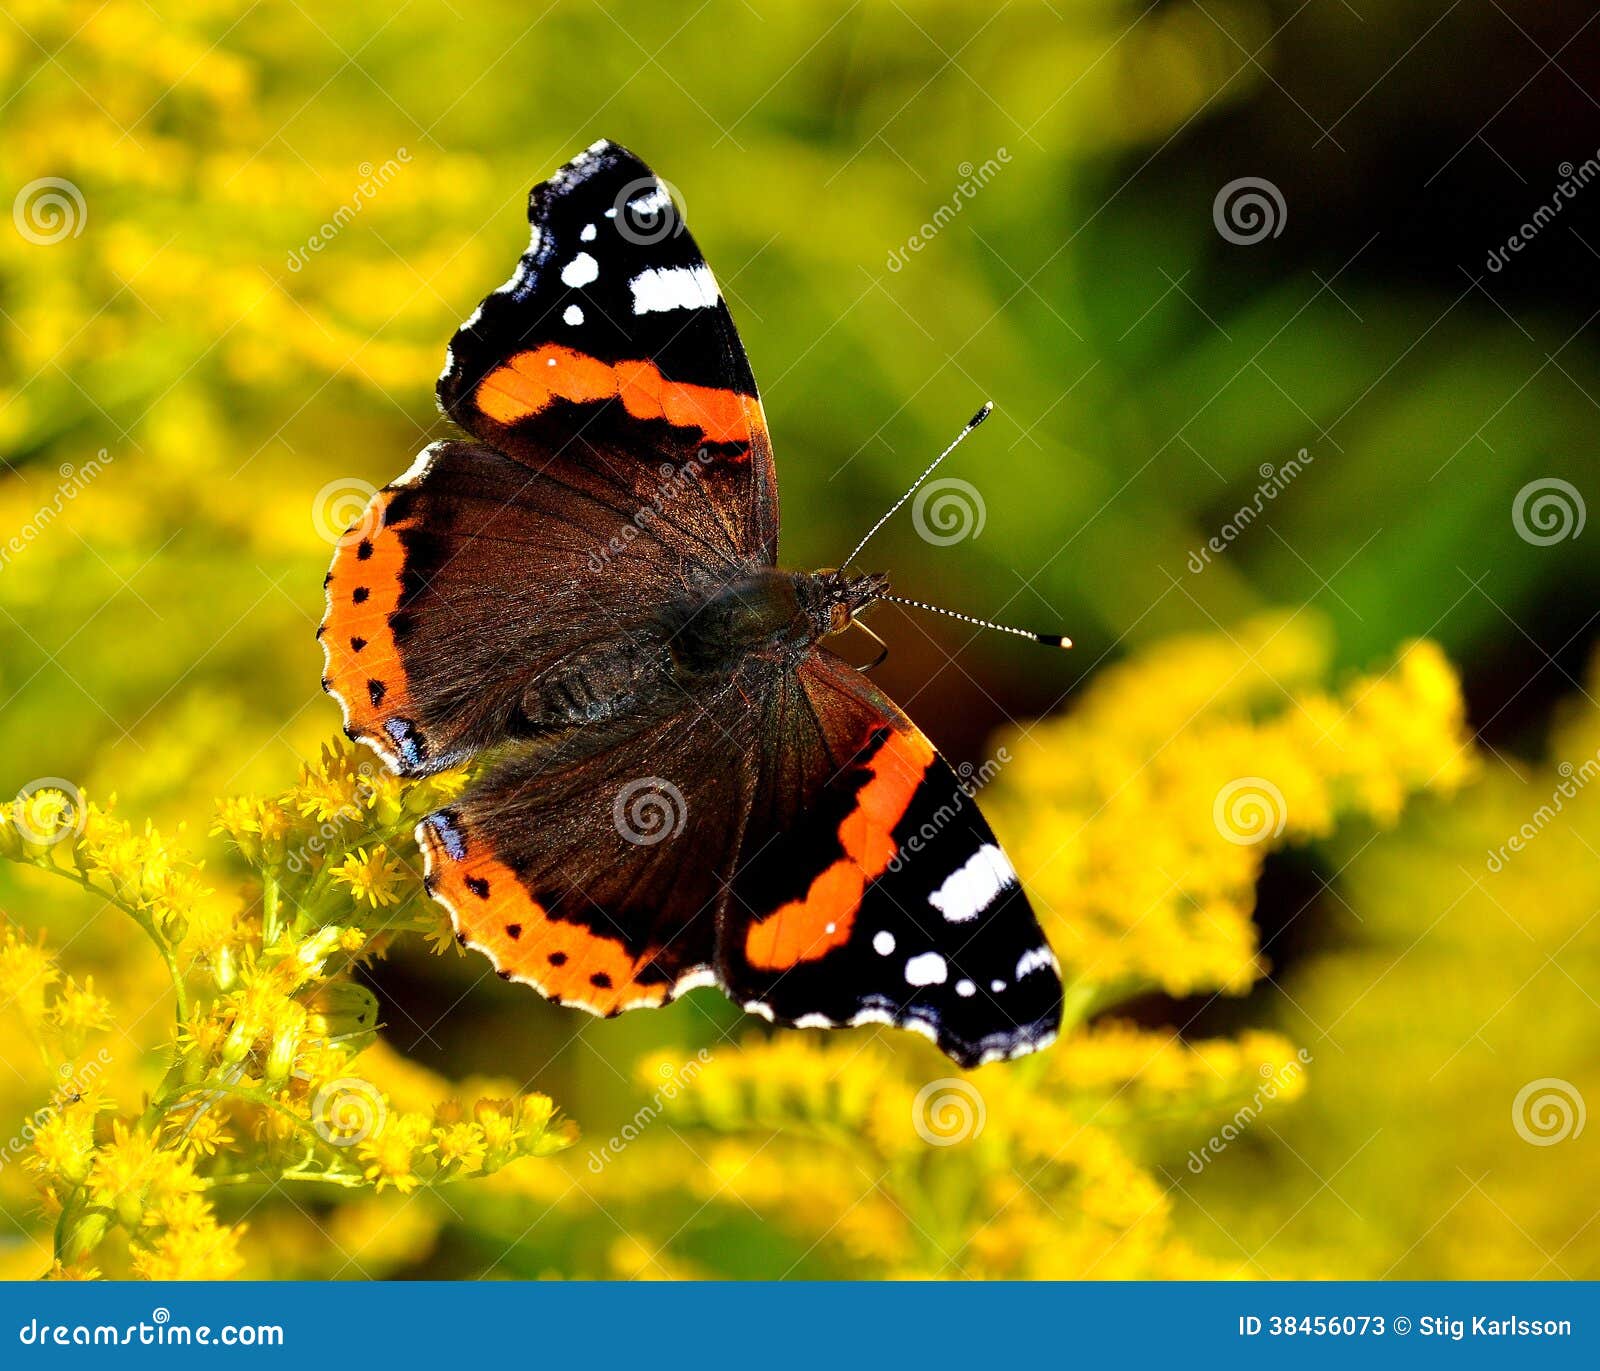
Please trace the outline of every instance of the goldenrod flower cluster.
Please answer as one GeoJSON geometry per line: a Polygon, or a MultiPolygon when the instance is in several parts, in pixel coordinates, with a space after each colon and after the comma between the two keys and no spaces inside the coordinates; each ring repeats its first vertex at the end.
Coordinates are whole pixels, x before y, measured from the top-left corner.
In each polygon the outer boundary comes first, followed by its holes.
{"type": "Polygon", "coordinates": [[[1267,853],[1283,845],[1325,838],[1346,818],[1392,826],[1409,794],[1427,790],[1449,795],[1472,773],[1474,763],[1455,675],[1437,647],[1424,641],[1408,645],[1381,672],[1326,690],[1331,645],[1311,617],[1260,616],[1230,631],[1171,639],[1100,673],[1064,716],[1009,732],[998,741],[1012,759],[982,799],[1065,966],[1071,1002],[1083,1013],[1143,990],[1244,992],[1269,967],[1257,950],[1253,914],[1255,885],[1267,853]]]}
{"type": "Polygon", "coordinates": [[[1276,1015],[1319,1037],[1308,1097],[1280,1125],[1275,1145],[1251,1157],[1224,1155],[1207,1173],[1206,1207],[1275,1277],[1316,1266],[1323,1275],[1404,1279],[1582,1279],[1600,1271],[1600,1228],[1583,1202],[1600,1095],[1600,860],[1600,654],[1571,685],[1544,738],[1519,738],[1529,757],[1499,746],[1470,789],[1387,841],[1371,843],[1360,833],[1340,837],[1329,859],[1340,867],[1340,895],[1361,922],[1346,914],[1344,936],[1328,940],[1289,969],[1276,1015]],[[1337,1196],[1318,1187],[1332,1177],[1337,1196]]]}
{"type": "Polygon", "coordinates": [[[161,1056],[159,1079],[136,1112],[119,1112],[109,1095],[111,1053],[82,1060],[96,1037],[153,1011],[149,1003],[117,1003],[66,973],[40,941],[7,926],[0,944],[0,1013],[32,1041],[42,1064],[63,1084],[29,1122],[26,1158],[54,1227],[54,1272],[64,1277],[102,1274],[167,1279],[219,1278],[240,1273],[245,1226],[228,1197],[303,1186],[330,1195],[353,1191],[406,1196],[561,1150],[574,1136],[547,1096],[490,1094],[466,1102],[417,1090],[418,1081],[376,1044],[379,1004],[351,973],[403,933],[426,933],[438,946],[453,946],[441,912],[422,892],[408,845],[416,817],[454,792],[459,776],[404,786],[344,745],[329,746],[286,794],[224,801],[213,830],[231,840],[227,897],[219,898],[181,842],[122,820],[73,791],[42,787],[0,806],[0,857],[76,882],[141,928],[166,971],[175,1016],[161,1056]]]}

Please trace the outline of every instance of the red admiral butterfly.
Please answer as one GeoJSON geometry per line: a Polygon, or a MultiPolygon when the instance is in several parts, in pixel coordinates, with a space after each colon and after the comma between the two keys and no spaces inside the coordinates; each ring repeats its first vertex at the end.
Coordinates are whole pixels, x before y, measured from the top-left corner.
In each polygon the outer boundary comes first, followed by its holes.
{"type": "Polygon", "coordinates": [[[430,893],[450,910],[459,938],[552,1000],[605,1015],[665,1003],[694,986],[717,985],[746,1010],[800,1028],[887,1023],[921,1032],[963,1066],[1026,1053],[1052,1041],[1062,1013],[1058,967],[1007,860],[967,792],[921,731],[857,669],[823,644],[889,589],[884,575],[779,571],[774,461],[757,389],[726,303],[661,181],[632,153],[602,140],[530,193],[531,242],[511,280],[488,296],[454,336],[437,393],[443,412],[477,441],[438,441],[375,499],[337,551],[326,584],[324,687],[341,703],[348,735],[370,744],[396,773],[418,776],[476,759],[487,763],[458,801],[418,825],[430,893]]]}

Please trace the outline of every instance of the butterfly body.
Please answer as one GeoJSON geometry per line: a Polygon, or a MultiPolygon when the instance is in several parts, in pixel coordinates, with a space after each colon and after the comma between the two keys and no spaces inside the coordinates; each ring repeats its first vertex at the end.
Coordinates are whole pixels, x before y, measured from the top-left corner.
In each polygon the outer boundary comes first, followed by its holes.
{"type": "Polygon", "coordinates": [[[1054,1038],[1062,1009],[1058,967],[1012,870],[963,782],[906,716],[828,643],[888,588],[885,576],[777,568],[777,492],[770,440],[751,371],[719,289],[662,183],[626,149],[599,142],[530,194],[531,240],[511,280],[488,296],[454,337],[439,388],[441,408],[472,438],[435,443],[382,492],[337,552],[326,582],[325,685],[343,708],[346,728],[404,776],[482,762],[461,798],[417,827],[431,894],[449,909],[460,939],[487,955],[500,975],[602,1016],[662,1004],[696,986],[717,985],[745,1009],[778,1023],[820,1028],[881,1022],[916,1030],[964,1065],[1034,1051],[1054,1038]]]}
{"type": "Polygon", "coordinates": [[[709,594],[692,597],[673,607],[668,616],[673,661],[685,686],[707,676],[732,672],[751,659],[779,663],[795,661],[823,638],[843,630],[884,578],[877,576],[846,579],[835,573],[797,573],[775,570],[761,570],[713,588],[709,594]]]}

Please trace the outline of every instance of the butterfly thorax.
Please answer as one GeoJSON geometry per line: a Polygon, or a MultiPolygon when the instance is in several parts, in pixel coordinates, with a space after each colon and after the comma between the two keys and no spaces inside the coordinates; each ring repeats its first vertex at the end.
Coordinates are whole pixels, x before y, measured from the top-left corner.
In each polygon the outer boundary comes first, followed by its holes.
{"type": "Polygon", "coordinates": [[[815,641],[846,628],[856,612],[887,589],[887,578],[877,574],[849,577],[831,569],[810,574],[764,569],[689,598],[670,611],[668,621],[670,650],[675,672],[688,680],[726,673],[751,655],[780,658],[805,652],[815,641]]]}

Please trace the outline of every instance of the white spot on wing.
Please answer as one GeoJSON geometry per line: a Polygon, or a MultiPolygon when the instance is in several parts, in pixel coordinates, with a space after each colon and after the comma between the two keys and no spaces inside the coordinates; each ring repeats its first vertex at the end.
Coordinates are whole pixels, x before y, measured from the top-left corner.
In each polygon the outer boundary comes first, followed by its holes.
{"type": "Polygon", "coordinates": [[[598,277],[598,264],[595,258],[586,252],[580,252],[561,269],[560,277],[563,283],[572,288],[578,288],[588,284],[598,277]]]}
{"type": "Polygon", "coordinates": [[[1047,946],[1041,946],[1024,953],[1018,961],[1015,974],[1018,980],[1036,971],[1047,969],[1055,969],[1057,965],[1056,959],[1051,949],[1047,946]]]}
{"type": "Polygon", "coordinates": [[[630,208],[643,215],[649,215],[668,206],[671,198],[664,186],[659,181],[652,190],[630,201],[630,208]]]}
{"type": "Polygon", "coordinates": [[[595,225],[591,223],[584,226],[580,232],[580,240],[584,242],[590,242],[595,240],[597,235],[597,230],[595,225]]]}
{"type": "Polygon", "coordinates": [[[940,888],[929,896],[929,903],[951,922],[963,922],[974,918],[989,906],[1003,889],[1016,883],[1016,873],[1000,848],[989,842],[982,846],[963,866],[946,878],[940,888]]]}
{"type": "Polygon", "coordinates": [[[955,989],[957,994],[964,998],[973,996],[976,992],[976,986],[974,982],[969,979],[961,979],[956,984],[955,989]]]}
{"type": "Polygon", "coordinates": [[[572,304],[567,306],[563,313],[563,321],[569,325],[575,326],[583,324],[584,316],[581,307],[576,304],[572,304]]]}
{"type": "Polygon", "coordinates": [[[687,973],[674,982],[672,992],[674,996],[681,994],[689,990],[718,984],[715,972],[711,968],[701,967],[687,973]]]}
{"type": "Polygon", "coordinates": [[[892,954],[896,945],[896,941],[892,933],[882,929],[873,936],[873,947],[881,955],[886,956],[892,954]]]}
{"type": "Polygon", "coordinates": [[[935,952],[927,952],[911,957],[905,965],[905,979],[910,985],[919,986],[943,984],[947,978],[948,972],[947,964],[942,956],[935,952]]]}
{"type": "Polygon", "coordinates": [[[895,1023],[895,1016],[886,1010],[876,1007],[863,1009],[846,1022],[848,1027],[857,1027],[872,1024],[891,1025],[895,1023]]]}
{"type": "Polygon", "coordinates": [[[709,267],[703,264],[690,267],[653,268],[636,275],[629,283],[633,296],[633,311],[636,315],[680,309],[699,309],[715,305],[721,295],[709,267]]]}

